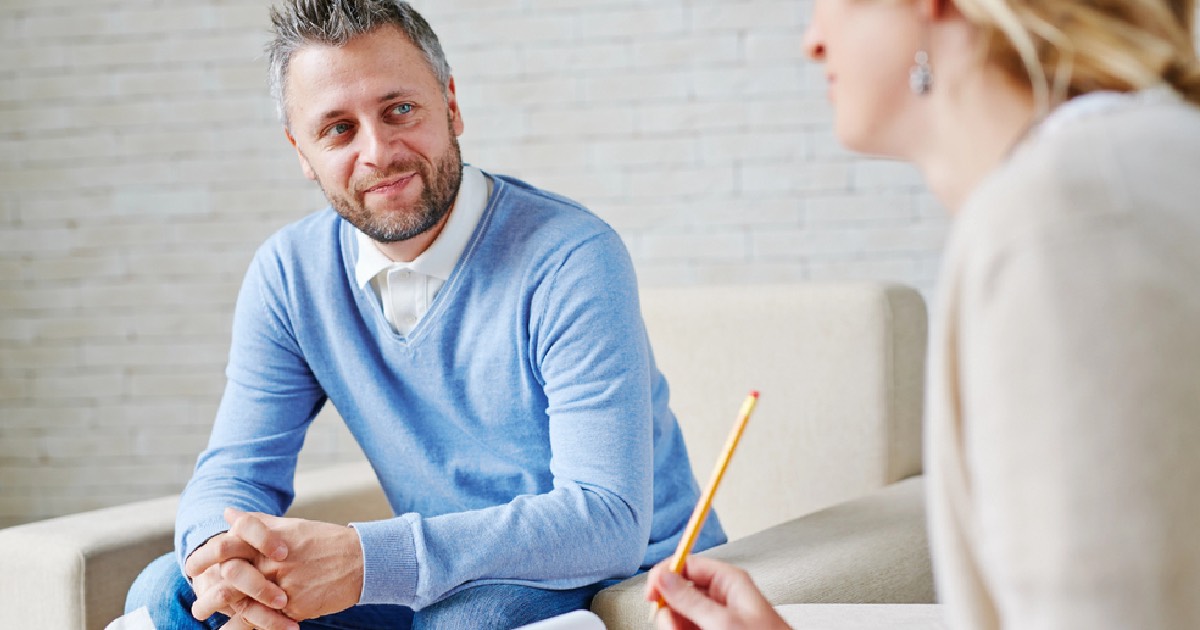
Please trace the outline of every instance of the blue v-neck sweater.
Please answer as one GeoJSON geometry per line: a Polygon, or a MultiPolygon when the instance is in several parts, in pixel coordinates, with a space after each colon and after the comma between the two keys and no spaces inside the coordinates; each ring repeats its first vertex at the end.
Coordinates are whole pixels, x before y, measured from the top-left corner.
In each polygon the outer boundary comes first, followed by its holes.
{"type": "MultiPolygon", "coordinates": [[[[226,387],[210,440],[183,495],[177,518],[176,550],[181,560],[208,538],[228,528],[221,516],[225,506],[282,515],[292,501],[295,464],[309,423],[327,399],[335,406],[373,466],[396,516],[387,520],[354,524],[365,552],[363,602],[400,604],[420,609],[472,584],[509,583],[563,590],[629,574],[672,553],[699,494],[676,419],[668,407],[668,384],[655,366],[641,318],[633,267],[621,240],[609,226],[579,205],[511,178],[495,176],[492,197],[454,271],[417,327],[406,338],[390,329],[376,295],[353,281],[357,249],[353,228],[328,208],[280,230],[259,249],[248,271],[236,305],[226,387]]],[[[710,516],[696,550],[725,541],[716,519],[710,516]]]]}

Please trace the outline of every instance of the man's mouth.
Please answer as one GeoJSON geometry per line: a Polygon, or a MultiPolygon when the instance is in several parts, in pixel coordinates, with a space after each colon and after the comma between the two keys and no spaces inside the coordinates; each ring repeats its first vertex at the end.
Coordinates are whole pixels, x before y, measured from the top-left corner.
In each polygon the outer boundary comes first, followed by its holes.
{"type": "Polygon", "coordinates": [[[400,191],[404,188],[416,177],[417,173],[408,173],[408,174],[388,179],[373,186],[365,190],[364,194],[372,193],[381,194],[386,194],[400,191]]]}

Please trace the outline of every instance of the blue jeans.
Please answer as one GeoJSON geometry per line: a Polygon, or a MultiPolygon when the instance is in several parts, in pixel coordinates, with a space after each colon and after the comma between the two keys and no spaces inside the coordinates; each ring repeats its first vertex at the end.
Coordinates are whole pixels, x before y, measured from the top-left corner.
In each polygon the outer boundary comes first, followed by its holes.
{"type": "MultiPolygon", "coordinates": [[[[555,591],[515,585],[486,585],[465,589],[418,612],[400,605],[363,605],[300,623],[302,630],[340,630],[509,629],[580,609],[586,609],[597,592],[612,580],[572,590],[555,591]]],[[[147,607],[157,630],[215,630],[228,620],[218,613],[203,622],[191,618],[190,607],[197,597],[182,574],[173,554],[167,554],[153,561],[136,579],[128,595],[125,610],[130,612],[143,606],[147,607]]]]}

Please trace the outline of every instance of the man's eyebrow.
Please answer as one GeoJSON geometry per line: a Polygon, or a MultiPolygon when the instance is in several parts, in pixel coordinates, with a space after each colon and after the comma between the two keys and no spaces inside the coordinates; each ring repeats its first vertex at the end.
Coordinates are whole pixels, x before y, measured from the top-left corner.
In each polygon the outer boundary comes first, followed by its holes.
{"type": "Polygon", "coordinates": [[[336,110],[331,110],[326,112],[318,118],[318,122],[322,123],[329,120],[343,117],[346,113],[345,110],[338,109],[336,110]]]}
{"type": "Polygon", "coordinates": [[[385,94],[378,99],[378,102],[382,103],[397,99],[398,98],[410,98],[414,96],[414,92],[408,90],[398,89],[385,94]]]}

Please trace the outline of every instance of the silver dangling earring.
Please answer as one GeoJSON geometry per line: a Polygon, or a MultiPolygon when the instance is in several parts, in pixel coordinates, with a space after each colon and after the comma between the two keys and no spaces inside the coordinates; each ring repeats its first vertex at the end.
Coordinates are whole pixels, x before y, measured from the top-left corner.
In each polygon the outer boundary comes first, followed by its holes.
{"type": "Polygon", "coordinates": [[[933,80],[932,71],[927,52],[923,50],[918,50],[915,55],[914,64],[910,69],[909,84],[913,93],[923,96],[929,94],[932,88],[933,80]]]}

